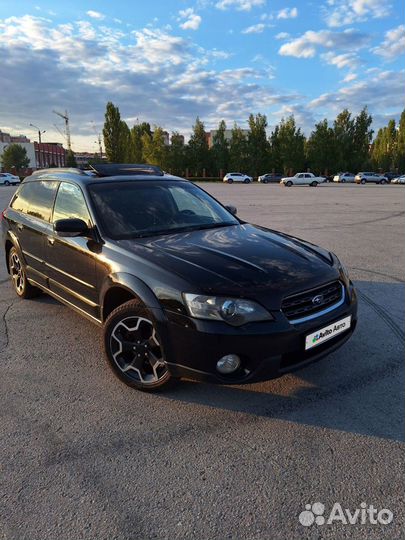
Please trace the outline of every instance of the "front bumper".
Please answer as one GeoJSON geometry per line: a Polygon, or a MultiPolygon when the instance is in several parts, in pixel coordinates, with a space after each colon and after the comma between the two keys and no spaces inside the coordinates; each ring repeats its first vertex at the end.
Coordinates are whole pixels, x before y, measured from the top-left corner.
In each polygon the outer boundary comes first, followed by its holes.
{"type": "Polygon", "coordinates": [[[172,313],[167,313],[169,319],[167,336],[168,366],[173,376],[178,377],[182,376],[215,383],[230,384],[250,383],[279,377],[286,373],[296,370],[319,359],[335,350],[346,342],[354,332],[357,321],[357,300],[354,288],[351,283],[346,289],[345,300],[341,306],[324,315],[303,323],[291,324],[281,311],[272,312],[275,321],[252,323],[236,328],[219,321],[211,321],[199,320],[172,313]],[[350,329],[305,352],[305,336],[349,315],[352,317],[350,329]],[[216,369],[216,362],[225,354],[236,354],[241,358],[242,364],[240,369],[232,375],[221,375],[216,369]]]}

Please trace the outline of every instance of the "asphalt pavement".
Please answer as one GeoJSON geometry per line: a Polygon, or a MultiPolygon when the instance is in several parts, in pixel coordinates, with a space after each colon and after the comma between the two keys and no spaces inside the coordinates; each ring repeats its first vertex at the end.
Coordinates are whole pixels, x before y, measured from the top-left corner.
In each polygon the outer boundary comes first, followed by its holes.
{"type": "MultiPolygon", "coordinates": [[[[317,188],[270,185],[200,184],[222,202],[235,205],[241,218],[312,241],[336,252],[350,272],[359,293],[359,323],[353,338],[338,351],[299,372],[265,383],[231,387],[181,381],[168,391],[150,395],[125,387],[107,367],[102,351],[101,330],[48,296],[22,301],[15,296],[5,270],[3,246],[0,250],[0,538],[9,540],[150,539],[294,539],[313,538],[398,539],[404,536],[404,388],[403,371],[404,349],[405,190],[403,186],[322,185],[317,188]],[[354,513],[363,504],[392,512],[391,523],[344,523],[342,519],[326,523],[335,502],[354,513]],[[313,508],[325,518],[309,526],[307,504],[322,503],[313,508]]],[[[15,188],[0,187],[0,211],[7,203],[15,188]]]]}

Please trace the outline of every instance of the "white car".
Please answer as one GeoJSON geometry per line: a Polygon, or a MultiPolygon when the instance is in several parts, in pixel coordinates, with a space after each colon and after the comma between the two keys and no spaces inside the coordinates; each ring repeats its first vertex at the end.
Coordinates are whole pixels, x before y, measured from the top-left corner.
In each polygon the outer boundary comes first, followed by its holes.
{"type": "Polygon", "coordinates": [[[289,187],[293,185],[308,185],[313,187],[317,186],[325,181],[325,177],[317,177],[311,173],[298,173],[291,177],[285,177],[281,179],[280,184],[289,187]]]}
{"type": "Polygon", "coordinates": [[[236,172],[231,172],[233,173],[228,173],[224,176],[223,181],[223,182],[230,183],[236,182],[251,183],[253,180],[253,178],[249,176],[242,173],[236,172]]]}
{"type": "Polygon", "coordinates": [[[401,175],[400,177],[395,178],[390,182],[393,184],[405,184],[405,175],[401,175]]]}
{"type": "Polygon", "coordinates": [[[380,184],[384,184],[388,183],[388,178],[386,177],[382,174],[371,172],[359,172],[355,177],[355,182],[359,184],[373,183],[380,184]]]}
{"type": "Polygon", "coordinates": [[[334,176],[333,181],[333,182],[344,183],[354,183],[355,181],[355,176],[353,173],[348,172],[340,173],[334,176]]]}
{"type": "Polygon", "coordinates": [[[0,173],[0,185],[2,184],[6,186],[19,184],[21,179],[17,176],[10,173],[0,173]]]}

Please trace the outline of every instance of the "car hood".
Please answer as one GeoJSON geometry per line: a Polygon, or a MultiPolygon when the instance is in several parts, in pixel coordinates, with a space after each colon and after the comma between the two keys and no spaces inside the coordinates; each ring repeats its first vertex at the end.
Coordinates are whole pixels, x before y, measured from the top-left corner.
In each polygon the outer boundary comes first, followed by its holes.
{"type": "Polygon", "coordinates": [[[339,273],[329,252],[314,245],[283,234],[260,227],[247,224],[241,224],[222,228],[173,234],[150,238],[116,241],[122,248],[157,265],[164,270],[174,273],[184,279],[189,285],[189,292],[203,293],[219,295],[235,295],[258,300],[268,308],[279,309],[281,300],[284,296],[312,288],[338,278],[339,273]]]}

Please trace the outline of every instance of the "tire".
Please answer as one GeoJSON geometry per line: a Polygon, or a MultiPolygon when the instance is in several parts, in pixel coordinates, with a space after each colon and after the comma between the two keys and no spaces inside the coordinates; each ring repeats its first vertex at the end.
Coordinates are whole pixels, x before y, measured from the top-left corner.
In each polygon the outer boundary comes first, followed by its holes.
{"type": "Polygon", "coordinates": [[[293,184],[291,181],[288,181],[288,183],[287,181],[285,185],[288,187],[291,187],[293,184]]]}
{"type": "Polygon", "coordinates": [[[108,317],[104,326],[104,346],[107,359],[112,370],[119,379],[130,387],[145,391],[153,391],[169,383],[171,376],[166,364],[162,342],[156,330],[156,321],[151,312],[138,300],[134,299],[127,302],[116,308],[108,317]]]}
{"type": "Polygon", "coordinates": [[[341,182],[344,183],[347,181],[344,179],[342,179],[341,182]]]}
{"type": "Polygon", "coordinates": [[[5,186],[10,186],[10,182],[7,180],[5,180],[4,183],[5,186]]]}
{"type": "Polygon", "coordinates": [[[263,179],[262,183],[263,182],[265,184],[269,183],[268,182],[268,180],[267,179],[263,179]]]}
{"type": "Polygon", "coordinates": [[[365,183],[366,185],[366,180],[363,178],[362,178],[360,183],[364,185],[365,183]]]}
{"type": "Polygon", "coordinates": [[[314,181],[309,185],[312,187],[317,187],[318,185],[319,184],[315,181],[314,181]]]}
{"type": "Polygon", "coordinates": [[[382,179],[379,183],[382,185],[386,184],[388,182],[384,179],[382,179]]]}
{"type": "Polygon", "coordinates": [[[231,178],[230,177],[227,181],[227,183],[232,184],[233,183],[233,179],[231,178]]]}
{"type": "Polygon", "coordinates": [[[25,269],[20,256],[16,248],[14,246],[10,249],[8,261],[9,263],[10,274],[14,290],[19,297],[23,299],[28,299],[33,298],[37,296],[41,293],[40,289],[31,285],[28,281],[26,275],[25,269]]]}
{"type": "Polygon", "coordinates": [[[250,179],[246,178],[245,180],[244,178],[244,183],[247,184],[251,183],[250,182],[250,179]]]}

